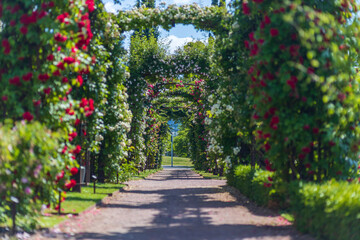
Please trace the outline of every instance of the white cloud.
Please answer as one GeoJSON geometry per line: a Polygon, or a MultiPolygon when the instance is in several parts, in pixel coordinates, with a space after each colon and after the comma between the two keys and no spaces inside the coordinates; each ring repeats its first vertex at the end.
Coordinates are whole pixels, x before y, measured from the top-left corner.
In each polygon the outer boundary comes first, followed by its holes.
{"type": "Polygon", "coordinates": [[[174,4],[180,4],[181,5],[188,4],[192,3],[190,2],[194,0],[174,0],[174,2],[173,0],[174,4]]]}
{"type": "Polygon", "coordinates": [[[112,2],[107,2],[104,6],[104,7],[107,12],[114,13],[114,14],[118,12],[118,11],[121,7],[118,5],[116,5],[112,2]]]}
{"type": "Polygon", "coordinates": [[[171,35],[165,38],[164,37],[165,42],[170,42],[170,49],[169,49],[171,53],[175,53],[174,52],[177,48],[181,47],[190,42],[194,41],[194,39],[190,37],[180,38],[175,36],[175,35],[171,35]]]}

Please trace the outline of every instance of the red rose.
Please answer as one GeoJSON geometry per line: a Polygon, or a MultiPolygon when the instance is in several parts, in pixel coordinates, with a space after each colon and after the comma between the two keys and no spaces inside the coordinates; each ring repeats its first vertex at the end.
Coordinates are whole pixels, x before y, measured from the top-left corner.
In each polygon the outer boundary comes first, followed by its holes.
{"type": "Polygon", "coordinates": [[[73,176],[77,174],[78,172],[78,168],[73,167],[73,169],[72,167],[70,171],[73,176]]]}
{"type": "Polygon", "coordinates": [[[22,79],[26,82],[31,80],[33,76],[34,75],[30,72],[22,76],[22,79]]]}
{"type": "Polygon", "coordinates": [[[289,49],[290,54],[294,57],[298,56],[300,47],[299,45],[291,45],[289,49]]]}
{"type": "Polygon", "coordinates": [[[9,82],[11,85],[20,86],[22,85],[20,79],[20,77],[16,76],[13,78],[9,79],[9,82]]]}
{"type": "Polygon", "coordinates": [[[264,146],[265,151],[269,151],[271,149],[271,145],[268,143],[267,142],[264,146]]]}
{"type": "Polygon", "coordinates": [[[10,22],[10,26],[14,27],[16,25],[16,21],[15,20],[11,20],[10,22]]]}
{"type": "Polygon", "coordinates": [[[8,102],[8,96],[5,95],[1,97],[2,101],[6,102],[7,100],[8,102]]]}
{"type": "Polygon", "coordinates": [[[309,147],[303,147],[302,150],[303,153],[308,154],[312,151],[311,150],[309,147]]]}
{"type": "Polygon", "coordinates": [[[63,77],[62,79],[62,83],[68,83],[68,78],[67,77],[63,77]]]}
{"type": "Polygon", "coordinates": [[[244,2],[242,5],[243,9],[243,13],[246,15],[250,15],[251,11],[251,10],[248,5],[249,4],[244,2]]]}
{"type": "Polygon", "coordinates": [[[84,107],[88,105],[88,100],[86,98],[82,98],[80,105],[80,107],[84,108],[84,107]]]}
{"type": "Polygon", "coordinates": [[[69,14],[68,13],[64,13],[60,15],[57,17],[57,21],[58,20],[62,23],[64,23],[66,18],[70,17],[69,16],[69,14]]]}
{"type": "Polygon", "coordinates": [[[75,154],[79,154],[81,151],[81,146],[79,145],[77,145],[75,149],[72,150],[72,153],[75,154]]]}
{"type": "Polygon", "coordinates": [[[72,141],[76,136],[77,138],[77,132],[72,132],[74,133],[69,133],[69,141],[72,141]]]}
{"type": "Polygon", "coordinates": [[[49,87],[50,88],[46,88],[42,91],[47,95],[49,95],[50,94],[52,89],[49,87]]]}
{"type": "Polygon", "coordinates": [[[264,18],[264,23],[267,24],[271,24],[271,19],[266,15],[264,18]]]}
{"type": "Polygon", "coordinates": [[[70,64],[71,64],[75,62],[75,59],[71,57],[65,57],[64,60],[65,63],[70,64]]]}
{"type": "Polygon", "coordinates": [[[28,28],[26,26],[22,26],[20,29],[20,32],[24,35],[26,35],[28,32],[28,28]]]}
{"type": "Polygon", "coordinates": [[[67,183],[65,184],[65,188],[69,190],[74,187],[76,186],[76,181],[72,179],[73,180],[71,180],[67,183]]]}
{"type": "Polygon", "coordinates": [[[33,105],[35,106],[39,106],[41,104],[41,100],[33,100],[33,105]]]}
{"type": "Polygon", "coordinates": [[[36,12],[32,12],[34,13],[30,16],[26,15],[28,14],[24,14],[20,17],[20,21],[23,25],[27,26],[33,23],[36,23],[37,19],[37,15],[36,17],[37,13],[36,12]]]}
{"type": "Polygon", "coordinates": [[[245,40],[244,43],[245,46],[248,50],[250,48],[249,41],[245,40]]]}
{"type": "Polygon", "coordinates": [[[279,30],[275,28],[271,28],[270,31],[270,35],[273,37],[275,37],[279,35],[279,30]]]}
{"type": "Polygon", "coordinates": [[[74,125],[77,126],[81,123],[80,119],[76,119],[74,125]]]}
{"type": "Polygon", "coordinates": [[[38,78],[41,82],[45,82],[50,79],[50,76],[49,75],[45,73],[46,74],[39,74],[38,78]]]}
{"type": "Polygon", "coordinates": [[[319,128],[313,128],[313,132],[314,134],[318,134],[319,132],[319,128]]]}
{"type": "Polygon", "coordinates": [[[48,4],[48,7],[51,8],[55,7],[55,3],[52,1],[51,0],[48,4]]]}
{"type": "Polygon", "coordinates": [[[23,115],[23,119],[29,121],[27,122],[31,122],[32,121],[34,117],[33,116],[30,112],[25,112],[23,115]]]}
{"type": "Polygon", "coordinates": [[[61,70],[65,70],[64,63],[63,62],[60,62],[57,64],[57,68],[61,70]]]}
{"type": "Polygon", "coordinates": [[[54,76],[60,76],[61,74],[59,70],[57,70],[51,74],[54,76]]]}
{"type": "Polygon", "coordinates": [[[65,147],[63,148],[61,153],[64,154],[65,154],[68,148],[67,146],[63,146],[65,147]]]}
{"type": "Polygon", "coordinates": [[[83,79],[81,75],[80,74],[77,78],[77,80],[80,85],[81,87],[83,83],[83,79]]]}
{"type": "Polygon", "coordinates": [[[94,0],[86,0],[86,3],[88,7],[89,11],[89,12],[93,12],[95,9],[95,7],[94,0]]]}
{"type": "Polygon", "coordinates": [[[54,55],[52,54],[50,54],[47,58],[48,61],[53,61],[54,59],[54,55]]]}
{"type": "Polygon", "coordinates": [[[290,80],[287,80],[287,84],[292,88],[293,91],[296,87],[296,84],[298,81],[297,77],[295,76],[291,76],[290,80]]]}
{"type": "Polygon", "coordinates": [[[11,49],[10,43],[9,43],[8,39],[3,39],[2,42],[2,46],[4,49],[4,54],[7,55],[10,53],[11,49]]]}
{"type": "Polygon", "coordinates": [[[59,33],[57,33],[54,35],[54,39],[59,42],[64,42],[68,39],[67,38],[66,36],[63,36],[59,33]]]}

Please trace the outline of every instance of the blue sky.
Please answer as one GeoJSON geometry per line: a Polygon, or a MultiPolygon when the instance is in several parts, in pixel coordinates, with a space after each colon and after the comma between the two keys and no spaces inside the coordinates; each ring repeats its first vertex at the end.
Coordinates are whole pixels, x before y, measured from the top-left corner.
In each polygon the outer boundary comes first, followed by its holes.
{"type": "MultiPolygon", "coordinates": [[[[183,45],[188,42],[196,40],[206,40],[208,36],[208,33],[204,32],[197,31],[193,26],[189,25],[184,25],[178,24],[168,32],[162,29],[160,31],[161,37],[165,39],[165,41],[170,42],[170,51],[173,52],[177,48],[183,45]]],[[[135,0],[125,0],[121,1],[121,5],[115,5],[112,0],[102,0],[105,5],[105,9],[109,12],[115,13],[121,10],[128,10],[132,9],[136,2],[135,0]]],[[[160,2],[165,2],[167,5],[174,4],[180,5],[196,3],[201,6],[211,6],[211,0],[168,0],[166,1],[156,1],[157,6],[160,2]]],[[[125,44],[128,45],[129,43],[128,38],[125,44]]]]}

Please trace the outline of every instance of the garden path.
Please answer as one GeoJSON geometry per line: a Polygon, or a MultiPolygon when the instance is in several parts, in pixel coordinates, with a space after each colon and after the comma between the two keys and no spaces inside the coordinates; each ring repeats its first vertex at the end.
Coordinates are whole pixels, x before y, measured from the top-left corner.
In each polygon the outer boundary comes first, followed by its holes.
{"type": "Polygon", "coordinates": [[[168,168],[144,180],[128,182],[128,188],[110,198],[99,208],[91,210],[86,213],[67,221],[54,229],[52,233],[35,239],[77,239],[96,240],[100,239],[113,240],[239,240],[308,240],[312,238],[297,233],[287,222],[270,210],[258,207],[249,202],[232,188],[226,186],[226,180],[211,180],[205,179],[189,169],[168,169],[168,168]]]}

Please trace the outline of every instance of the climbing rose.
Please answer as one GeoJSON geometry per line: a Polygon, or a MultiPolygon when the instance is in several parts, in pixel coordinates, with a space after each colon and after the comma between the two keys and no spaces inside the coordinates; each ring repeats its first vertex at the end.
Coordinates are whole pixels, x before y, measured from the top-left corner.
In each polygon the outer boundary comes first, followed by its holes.
{"type": "Polygon", "coordinates": [[[77,126],[81,123],[80,119],[76,119],[74,125],[77,126]]]}
{"type": "Polygon", "coordinates": [[[72,175],[76,175],[78,172],[78,168],[73,167],[73,169],[72,167],[70,171],[72,175]]]}
{"type": "Polygon", "coordinates": [[[278,36],[279,34],[279,33],[278,29],[274,28],[271,28],[270,31],[271,36],[274,37],[278,36]]]}
{"type": "Polygon", "coordinates": [[[42,82],[47,82],[45,81],[49,80],[50,76],[49,75],[45,73],[46,74],[39,74],[38,79],[42,82]]]}
{"type": "Polygon", "coordinates": [[[25,112],[23,115],[23,119],[29,121],[27,122],[31,122],[32,121],[34,117],[33,116],[30,112],[25,112]]]}
{"type": "Polygon", "coordinates": [[[52,54],[50,54],[47,58],[48,61],[53,61],[54,59],[54,55],[52,54]]]}
{"type": "Polygon", "coordinates": [[[42,91],[47,95],[49,95],[50,94],[52,89],[49,87],[50,88],[46,88],[42,91]]]}
{"type": "Polygon", "coordinates": [[[79,145],[75,146],[77,147],[71,152],[74,154],[79,154],[81,151],[81,146],[79,145]]]}
{"type": "Polygon", "coordinates": [[[267,24],[271,24],[271,19],[266,15],[264,18],[264,23],[267,24]]]}
{"type": "Polygon", "coordinates": [[[94,11],[95,10],[94,5],[95,7],[94,0],[86,0],[86,5],[87,3],[88,7],[90,13],[94,11]]]}
{"type": "Polygon", "coordinates": [[[66,36],[63,36],[59,33],[57,33],[54,35],[54,39],[59,42],[64,42],[68,39],[67,38],[66,36]]]}
{"type": "Polygon", "coordinates": [[[249,7],[248,4],[249,3],[243,3],[242,5],[243,9],[243,13],[246,15],[250,15],[251,12],[249,7]]]}
{"type": "Polygon", "coordinates": [[[68,190],[74,187],[75,185],[76,187],[76,181],[72,179],[73,180],[70,180],[67,184],[66,182],[65,186],[68,190]]]}
{"type": "Polygon", "coordinates": [[[80,74],[77,78],[78,82],[80,85],[81,87],[83,83],[83,79],[81,75],[80,74]]]}
{"type": "Polygon", "coordinates": [[[30,81],[33,76],[34,75],[30,72],[22,76],[22,79],[27,82],[28,81],[30,81]]]}
{"type": "Polygon", "coordinates": [[[7,55],[10,53],[11,49],[10,43],[9,43],[8,39],[3,39],[2,42],[2,46],[4,49],[4,54],[7,55]]]}
{"type": "Polygon", "coordinates": [[[13,77],[15,78],[9,79],[9,82],[11,85],[20,86],[22,85],[20,81],[20,78],[17,76],[13,77]]]}
{"type": "Polygon", "coordinates": [[[71,64],[75,62],[75,59],[71,57],[65,57],[64,60],[65,63],[70,64],[71,64]]]}
{"type": "Polygon", "coordinates": [[[20,32],[24,35],[26,35],[28,32],[28,28],[26,26],[22,26],[20,29],[20,32]]]}

